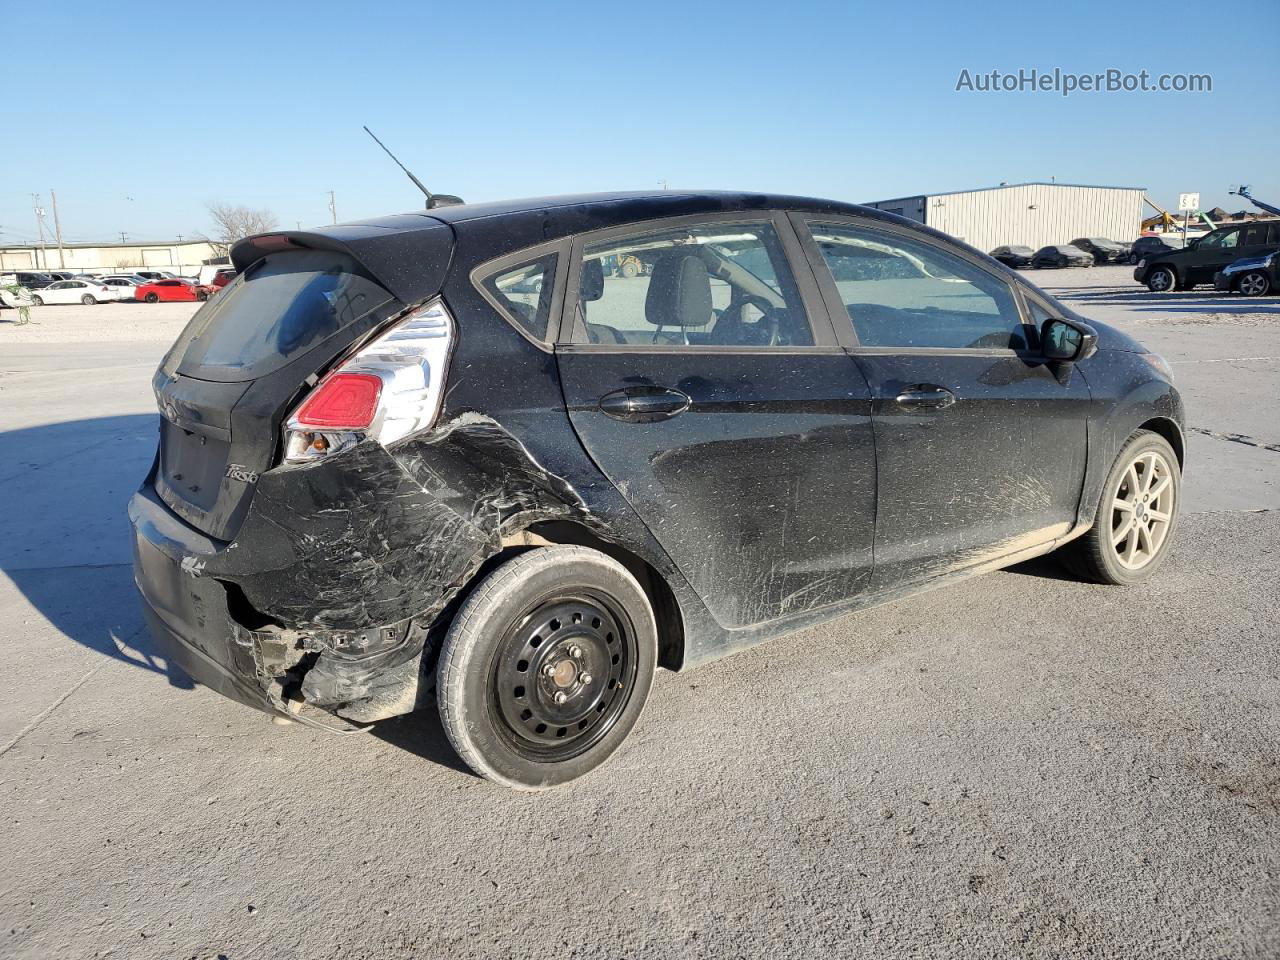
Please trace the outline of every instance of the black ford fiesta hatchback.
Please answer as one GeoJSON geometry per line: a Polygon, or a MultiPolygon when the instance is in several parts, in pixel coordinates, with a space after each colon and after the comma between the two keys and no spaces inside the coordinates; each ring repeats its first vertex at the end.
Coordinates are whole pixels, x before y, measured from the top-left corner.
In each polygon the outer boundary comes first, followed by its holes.
{"type": "Polygon", "coordinates": [[[1121,333],[1083,319],[996,261],[917,223],[839,202],[754,194],[660,192],[464,205],[318,230],[257,235],[233,248],[237,278],[197,312],[153,378],[162,428],[154,468],[131,502],[136,576],[152,631],[170,658],[204,685],[276,715],[347,730],[437,703],[449,739],[477,773],[513,787],[542,788],[580,776],[610,756],[637,721],[658,666],[681,670],[839,614],[1056,550],[1078,575],[1112,585],[1139,582],[1161,566],[1178,516],[1183,451],[1182,406],[1164,362],[1121,333]]]}

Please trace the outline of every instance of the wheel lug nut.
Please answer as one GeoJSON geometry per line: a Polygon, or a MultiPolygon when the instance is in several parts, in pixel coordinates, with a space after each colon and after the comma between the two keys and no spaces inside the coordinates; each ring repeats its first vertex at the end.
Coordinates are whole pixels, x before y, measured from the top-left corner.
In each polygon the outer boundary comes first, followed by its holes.
{"type": "Polygon", "coordinates": [[[584,672],[579,675],[579,681],[584,685],[588,685],[592,682],[593,678],[589,673],[584,672]]]}
{"type": "Polygon", "coordinates": [[[582,654],[582,650],[579,646],[575,645],[569,648],[569,655],[576,659],[581,658],[582,654]]]}
{"type": "Polygon", "coordinates": [[[547,662],[542,669],[543,676],[550,678],[554,676],[555,672],[555,667],[553,663],[547,662]]]}
{"type": "Polygon", "coordinates": [[[553,696],[554,702],[558,705],[565,703],[567,700],[567,694],[562,691],[557,691],[553,696]]]}

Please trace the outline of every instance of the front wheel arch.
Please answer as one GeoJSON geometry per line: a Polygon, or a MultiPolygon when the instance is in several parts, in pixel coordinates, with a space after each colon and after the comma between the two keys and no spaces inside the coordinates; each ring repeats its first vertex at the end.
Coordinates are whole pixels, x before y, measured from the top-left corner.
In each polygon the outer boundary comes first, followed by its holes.
{"type": "Polygon", "coordinates": [[[1181,430],[1177,423],[1170,418],[1158,417],[1147,420],[1138,426],[1136,430],[1148,430],[1158,434],[1168,442],[1175,452],[1180,470],[1185,470],[1185,440],[1181,430]]]}

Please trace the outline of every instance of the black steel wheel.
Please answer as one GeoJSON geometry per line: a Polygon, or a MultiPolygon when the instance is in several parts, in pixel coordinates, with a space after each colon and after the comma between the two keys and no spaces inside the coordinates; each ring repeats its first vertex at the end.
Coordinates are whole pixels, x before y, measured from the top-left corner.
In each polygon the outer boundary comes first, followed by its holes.
{"type": "Polygon", "coordinates": [[[536,761],[557,762],[580,754],[602,739],[619,720],[634,687],[638,656],[636,630],[625,615],[613,609],[610,599],[586,590],[581,596],[547,599],[509,631],[494,663],[492,701],[497,720],[515,751],[536,761]]]}
{"type": "Polygon", "coordinates": [[[150,303],[154,303],[158,302],[159,298],[158,294],[152,292],[148,292],[144,298],[145,302],[150,303]]]}
{"type": "Polygon", "coordinates": [[[620,744],[637,720],[652,683],[657,647],[656,625],[646,593],[623,565],[601,553],[584,547],[557,546],[530,550],[495,569],[475,589],[456,616],[445,639],[437,673],[439,706],[446,733],[463,760],[483,777],[520,789],[539,789],[572,780],[602,763],[620,744]]]}

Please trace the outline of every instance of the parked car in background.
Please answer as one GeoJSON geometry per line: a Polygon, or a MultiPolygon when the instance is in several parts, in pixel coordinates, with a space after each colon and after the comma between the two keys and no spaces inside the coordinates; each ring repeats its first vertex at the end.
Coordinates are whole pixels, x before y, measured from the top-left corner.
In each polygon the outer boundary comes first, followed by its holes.
{"type": "Polygon", "coordinates": [[[134,292],[135,298],[150,303],[165,301],[204,301],[214,292],[215,288],[199,285],[181,278],[156,280],[139,285],[134,292]]]}
{"type": "Polygon", "coordinates": [[[126,275],[113,275],[102,278],[101,283],[120,289],[120,300],[131,300],[136,299],[137,288],[147,282],[145,279],[126,275]]]}
{"type": "Polygon", "coordinates": [[[218,287],[225,286],[229,279],[235,277],[236,269],[228,264],[207,264],[201,266],[195,279],[198,284],[218,287]],[[220,282],[216,282],[221,275],[225,277],[220,282]]]}
{"type": "Polygon", "coordinates": [[[1263,220],[1220,227],[1199,238],[1189,240],[1185,249],[1154,254],[1141,260],[1133,272],[1134,279],[1154,292],[1191,289],[1200,284],[1213,283],[1217,273],[1240,259],[1260,257],[1280,248],[1280,220],[1263,220]]]}
{"type": "Polygon", "coordinates": [[[1032,259],[1031,266],[1037,268],[1089,267],[1095,264],[1094,256],[1071,245],[1050,245],[1042,248],[1035,253],[1032,259]]]}
{"type": "Polygon", "coordinates": [[[1261,257],[1243,258],[1234,262],[1215,275],[1214,285],[1216,290],[1238,292],[1246,296],[1262,296],[1275,293],[1280,287],[1280,252],[1272,252],[1261,257]]]}
{"type": "Polygon", "coordinates": [[[329,728],[351,728],[437,704],[446,734],[466,764],[496,782],[530,790],[586,774],[614,752],[638,720],[658,666],[679,670],[879,602],[1057,550],[1076,575],[1113,585],[1141,582],[1165,561],[1179,512],[1184,415],[1166,363],[1124,333],[1086,319],[967,245],[877,210],[832,201],[750,194],[653,191],[449,206],[384,221],[248,238],[231,250],[242,277],[195,313],[152,379],[161,418],[158,457],[130,504],[135,577],[159,654],[214,690],[270,713],[329,728]],[[632,277],[605,272],[606,258],[638,258],[646,268],[632,277]]]}
{"type": "Polygon", "coordinates": [[[80,303],[88,305],[119,300],[121,296],[120,289],[97,282],[75,279],[57,281],[33,294],[32,298],[35,305],[80,303]]]}
{"type": "Polygon", "coordinates": [[[1122,262],[1127,260],[1130,246],[1104,237],[1091,237],[1072,240],[1070,245],[1092,255],[1096,264],[1103,264],[1115,262],[1122,262]]]}
{"type": "Polygon", "coordinates": [[[210,281],[209,286],[217,289],[221,289],[231,282],[237,274],[234,269],[224,269],[216,272],[210,281]]]}
{"type": "Polygon", "coordinates": [[[990,256],[1007,266],[1013,268],[1024,267],[1030,265],[1035,253],[1031,247],[1018,245],[1008,245],[998,247],[990,252],[990,256]]]}
{"type": "Polygon", "coordinates": [[[1169,244],[1165,239],[1155,236],[1144,236],[1138,238],[1131,246],[1128,256],[1128,262],[1132,265],[1136,265],[1141,259],[1183,248],[1180,242],[1177,246],[1169,244]]]}
{"type": "Polygon", "coordinates": [[[55,278],[46,272],[38,271],[16,271],[0,274],[0,285],[7,285],[18,284],[30,290],[36,290],[46,287],[55,282],[55,278]]]}
{"type": "Polygon", "coordinates": [[[50,276],[54,281],[75,279],[76,275],[72,272],[59,270],[61,271],[49,271],[50,276]]]}
{"type": "Polygon", "coordinates": [[[167,279],[175,279],[177,275],[169,271],[143,270],[134,271],[134,275],[153,281],[167,279]]]}

